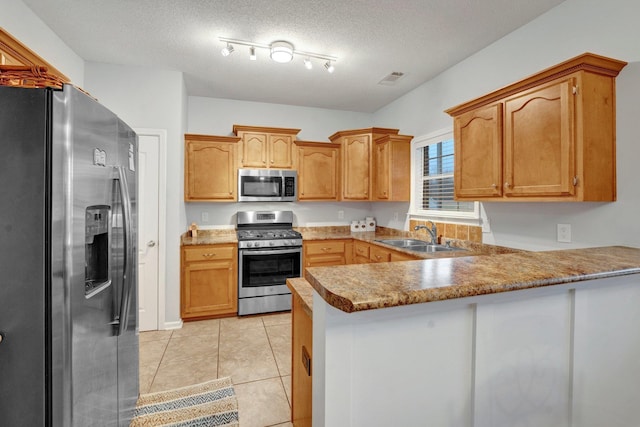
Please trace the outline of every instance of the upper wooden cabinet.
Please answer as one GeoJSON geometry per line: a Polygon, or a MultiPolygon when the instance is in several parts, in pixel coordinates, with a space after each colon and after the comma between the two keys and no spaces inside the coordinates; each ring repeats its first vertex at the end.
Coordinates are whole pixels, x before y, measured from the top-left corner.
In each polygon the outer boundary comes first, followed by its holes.
{"type": "MultiPolygon", "coordinates": [[[[377,178],[375,171],[374,156],[374,142],[385,136],[398,134],[398,129],[376,128],[368,128],[337,132],[328,138],[333,142],[341,144],[342,165],[341,186],[341,199],[352,201],[379,200],[374,195],[375,190],[374,186],[377,178]]],[[[410,178],[410,171],[407,167],[404,171],[407,182],[410,178]]],[[[390,163],[389,167],[394,168],[390,163]]]]}
{"type": "Polygon", "coordinates": [[[298,175],[298,200],[305,201],[339,200],[340,164],[340,150],[341,146],[337,144],[300,141],[296,141],[296,160],[298,175]]]}
{"type": "Polygon", "coordinates": [[[185,201],[233,201],[237,199],[237,146],[240,138],[236,137],[185,134],[185,201]]]}
{"type": "Polygon", "coordinates": [[[289,169],[293,168],[293,143],[300,129],[277,128],[234,125],[233,131],[241,140],[241,151],[240,166],[246,168],[268,168],[289,169]]]}
{"type": "Polygon", "coordinates": [[[454,119],[454,150],[455,154],[454,175],[454,188],[456,196],[460,198],[467,197],[473,198],[502,196],[502,141],[502,103],[477,108],[462,114],[454,119]]]}
{"type": "Polygon", "coordinates": [[[374,187],[373,200],[386,201],[410,201],[410,144],[413,137],[404,135],[386,135],[374,141],[374,187]]]}
{"type": "Polygon", "coordinates": [[[456,198],[470,200],[521,201],[612,201],[616,199],[615,114],[615,78],[626,63],[621,61],[586,53],[499,90],[446,111],[454,118],[454,134],[456,159],[454,177],[456,198]]]}
{"type": "Polygon", "coordinates": [[[70,83],[69,78],[7,32],[0,27],[0,66],[2,73],[0,77],[0,83],[4,85],[30,87],[48,87],[61,88],[63,84],[70,83]]]}

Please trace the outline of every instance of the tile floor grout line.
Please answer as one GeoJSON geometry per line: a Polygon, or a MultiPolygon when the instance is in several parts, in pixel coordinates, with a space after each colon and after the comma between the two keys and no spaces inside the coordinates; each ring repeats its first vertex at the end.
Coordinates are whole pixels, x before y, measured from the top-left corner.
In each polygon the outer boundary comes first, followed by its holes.
{"type": "Polygon", "coordinates": [[[172,331],[166,344],[159,361],[157,365],[151,381],[148,388],[147,393],[150,392],[153,387],[153,384],[159,371],[160,366],[170,342],[173,335],[173,331],[172,331]]]}

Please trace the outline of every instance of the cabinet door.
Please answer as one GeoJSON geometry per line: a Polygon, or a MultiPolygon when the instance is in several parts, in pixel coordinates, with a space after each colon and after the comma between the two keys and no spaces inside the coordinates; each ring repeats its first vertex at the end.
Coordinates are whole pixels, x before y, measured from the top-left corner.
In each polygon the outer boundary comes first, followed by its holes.
{"type": "Polygon", "coordinates": [[[368,200],[370,196],[370,162],[371,138],[369,135],[345,136],[343,143],[343,191],[342,198],[345,200],[368,200]]]}
{"type": "Polygon", "coordinates": [[[575,192],[574,179],[576,170],[575,159],[574,78],[566,78],[525,92],[520,95],[509,98],[505,101],[505,174],[504,195],[509,196],[572,196],[575,192]]]}
{"type": "Polygon", "coordinates": [[[272,134],[268,136],[268,147],[269,151],[268,156],[268,167],[273,168],[290,169],[293,167],[292,154],[293,139],[291,135],[284,135],[272,134]]]}
{"type": "Polygon", "coordinates": [[[300,147],[298,150],[298,168],[299,200],[338,200],[338,149],[334,147],[300,147]]]}
{"type": "Polygon", "coordinates": [[[263,133],[256,133],[246,132],[242,134],[242,158],[241,162],[243,167],[265,168],[268,167],[267,160],[268,153],[267,142],[267,134],[263,133]]]}
{"type": "Polygon", "coordinates": [[[235,144],[195,141],[187,140],[185,176],[185,200],[189,201],[206,200],[235,200],[237,184],[236,167],[236,148],[235,144]]]}
{"type": "Polygon", "coordinates": [[[383,143],[377,143],[375,147],[375,153],[374,157],[375,161],[375,195],[376,199],[388,200],[390,196],[390,188],[391,172],[390,167],[391,145],[390,140],[383,143]]]}
{"type": "Polygon", "coordinates": [[[456,198],[476,198],[502,196],[502,131],[502,104],[495,104],[471,111],[456,117],[454,121],[454,148],[455,154],[454,189],[456,198]]]}
{"type": "Polygon", "coordinates": [[[368,243],[359,241],[355,241],[353,245],[353,263],[356,264],[370,263],[369,255],[370,251],[370,247],[368,243]]]}
{"type": "Polygon", "coordinates": [[[233,314],[237,313],[237,268],[234,260],[222,260],[216,261],[186,263],[184,267],[182,314],[182,318],[194,318],[233,314]]]}

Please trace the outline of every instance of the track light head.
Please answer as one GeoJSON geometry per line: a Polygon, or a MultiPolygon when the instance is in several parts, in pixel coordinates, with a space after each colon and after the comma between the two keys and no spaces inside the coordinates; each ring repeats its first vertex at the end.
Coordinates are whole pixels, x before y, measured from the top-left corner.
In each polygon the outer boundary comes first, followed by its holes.
{"type": "Polygon", "coordinates": [[[330,60],[326,61],[328,62],[325,62],[324,66],[327,70],[329,73],[333,73],[335,69],[335,68],[330,60]]]}
{"type": "Polygon", "coordinates": [[[313,65],[310,59],[311,58],[307,58],[305,59],[304,60],[304,65],[306,69],[311,70],[313,67],[313,65]]]}
{"type": "Polygon", "coordinates": [[[249,52],[250,50],[250,57],[249,55],[250,60],[255,60],[257,59],[256,55],[255,48],[254,46],[250,46],[249,52]]]}
{"type": "Polygon", "coordinates": [[[226,57],[227,56],[229,56],[234,50],[233,46],[229,43],[227,43],[227,45],[221,50],[221,54],[226,57]]]}

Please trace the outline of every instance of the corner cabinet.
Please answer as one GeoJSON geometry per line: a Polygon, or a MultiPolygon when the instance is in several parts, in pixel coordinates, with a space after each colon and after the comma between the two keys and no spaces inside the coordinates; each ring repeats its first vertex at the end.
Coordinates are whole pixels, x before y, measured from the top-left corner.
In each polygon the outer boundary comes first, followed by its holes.
{"type": "Polygon", "coordinates": [[[331,200],[335,201],[339,200],[340,166],[340,150],[341,146],[337,144],[315,142],[297,141],[295,143],[296,150],[295,154],[298,174],[298,201],[324,201],[331,200]]]}
{"type": "MultiPolygon", "coordinates": [[[[380,138],[389,135],[398,135],[398,129],[374,128],[350,130],[337,132],[328,138],[333,142],[341,144],[341,200],[350,201],[357,201],[376,200],[374,182],[376,178],[374,159],[374,142],[380,138]]],[[[406,179],[409,180],[410,171],[405,169],[406,179]]]]}
{"type": "Polygon", "coordinates": [[[241,140],[241,149],[240,166],[244,168],[268,168],[289,169],[293,169],[293,143],[300,129],[277,128],[234,125],[233,131],[241,140]]]}
{"type": "Polygon", "coordinates": [[[626,63],[621,61],[586,53],[499,90],[446,111],[454,118],[454,139],[456,158],[454,177],[456,199],[490,201],[616,201],[615,96],[615,78],[626,63]]]}
{"type": "Polygon", "coordinates": [[[185,201],[234,201],[237,197],[237,145],[240,138],[234,137],[185,134],[185,159],[184,180],[185,184],[184,193],[185,201]]]}
{"type": "Polygon", "coordinates": [[[181,247],[181,316],[183,320],[193,320],[237,315],[237,260],[238,252],[236,244],[220,244],[218,245],[207,245],[185,246],[181,247]]]}

